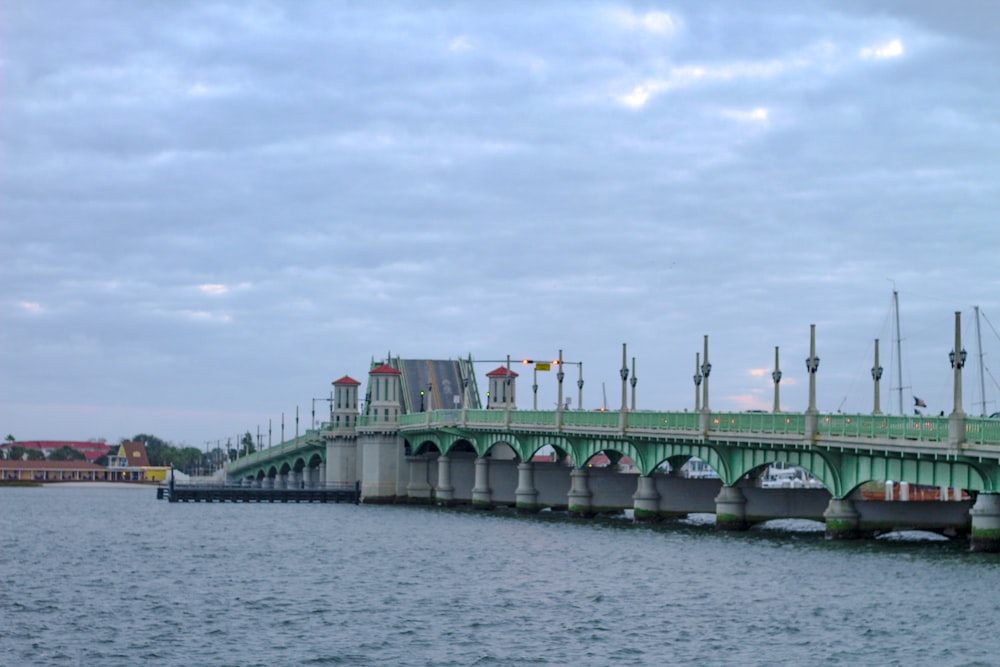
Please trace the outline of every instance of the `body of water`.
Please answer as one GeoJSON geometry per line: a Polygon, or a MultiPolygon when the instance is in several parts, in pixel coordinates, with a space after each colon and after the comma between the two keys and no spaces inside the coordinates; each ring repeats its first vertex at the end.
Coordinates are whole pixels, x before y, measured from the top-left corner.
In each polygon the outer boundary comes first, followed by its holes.
{"type": "Polygon", "coordinates": [[[966,543],[888,540],[830,543],[819,533],[756,530],[741,534],[718,533],[705,525],[634,526],[625,520],[575,521],[550,512],[529,518],[508,513],[391,506],[186,504],[156,501],[154,488],[54,487],[0,489],[0,666],[28,665],[567,665],[1000,665],[1000,556],[968,553],[966,543]]]}

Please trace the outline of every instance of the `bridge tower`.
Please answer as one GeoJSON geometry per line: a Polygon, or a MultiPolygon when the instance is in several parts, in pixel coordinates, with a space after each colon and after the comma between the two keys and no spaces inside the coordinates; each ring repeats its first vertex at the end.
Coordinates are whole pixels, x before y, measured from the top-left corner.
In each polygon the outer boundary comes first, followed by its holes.
{"type": "Polygon", "coordinates": [[[489,390],[487,405],[487,409],[516,409],[516,383],[517,373],[504,366],[501,366],[487,374],[489,390]]]}
{"type": "Polygon", "coordinates": [[[362,483],[361,493],[364,502],[395,502],[397,496],[405,495],[405,461],[403,441],[399,434],[398,419],[402,411],[403,394],[400,371],[387,364],[382,364],[370,370],[365,410],[366,421],[358,430],[359,477],[362,483]],[[402,483],[404,491],[398,492],[402,483]]]}
{"type": "Polygon", "coordinates": [[[357,453],[357,439],[356,428],[358,417],[358,389],[361,383],[347,375],[332,383],[334,388],[332,418],[329,431],[323,434],[326,441],[326,459],[325,478],[320,481],[336,484],[346,484],[355,482],[358,478],[357,453]]]}

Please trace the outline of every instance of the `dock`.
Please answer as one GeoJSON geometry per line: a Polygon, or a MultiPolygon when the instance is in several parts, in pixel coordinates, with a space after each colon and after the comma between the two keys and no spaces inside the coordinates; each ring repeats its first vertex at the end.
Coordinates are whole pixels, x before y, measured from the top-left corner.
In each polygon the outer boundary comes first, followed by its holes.
{"type": "Polygon", "coordinates": [[[281,503],[351,503],[358,504],[360,500],[360,482],[348,485],[333,485],[314,488],[253,488],[230,485],[190,485],[174,484],[162,485],[157,488],[157,499],[166,499],[170,502],[186,502],[281,503]]]}

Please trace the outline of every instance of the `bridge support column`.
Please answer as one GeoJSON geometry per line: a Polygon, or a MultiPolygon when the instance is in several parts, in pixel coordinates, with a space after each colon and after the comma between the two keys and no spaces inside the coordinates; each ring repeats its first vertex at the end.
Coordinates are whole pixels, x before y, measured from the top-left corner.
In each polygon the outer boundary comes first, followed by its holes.
{"type": "Polygon", "coordinates": [[[740,531],[749,528],[746,518],[746,499],[740,488],[733,486],[721,486],[719,493],[715,498],[716,508],[716,528],[723,530],[740,531]]]}
{"type": "Polygon", "coordinates": [[[646,475],[641,475],[638,479],[638,484],[636,492],[632,496],[634,504],[634,522],[655,522],[659,520],[659,508],[660,496],[656,488],[655,480],[652,476],[646,475]]]}
{"type": "Polygon", "coordinates": [[[856,539],[861,537],[860,528],[860,516],[850,499],[843,499],[831,498],[827,508],[823,514],[826,526],[825,535],[827,540],[839,540],[856,539]]]}
{"type": "Polygon", "coordinates": [[[529,462],[522,462],[518,464],[518,486],[515,491],[516,507],[519,511],[528,512],[536,512],[540,509],[537,502],[538,496],[538,492],[534,485],[533,465],[529,462]]]}
{"type": "Polygon", "coordinates": [[[488,509],[492,509],[492,491],[489,485],[489,458],[481,457],[475,460],[475,480],[474,487],[472,491],[472,503],[474,508],[488,509]]]}
{"type": "Polygon", "coordinates": [[[302,471],[302,487],[305,489],[310,489],[314,488],[313,475],[313,469],[308,467],[304,467],[302,471]]]}
{"type": "Polygon", "coordinates": [[[267,489],[271,489],[275,488],[276,477],[264,477],[261,481],[261,488],[267,489]]]}
{"type": "Polygon", "coordinates": [[[450,505],[454,503],[454,488],[451,483],[451,473],[450,458],[446,455],[442,454],[438,459],[438,476],[437,499],[437,504],[442,505],[450,505]]]}
{"type": "Polygon", "coordinates": [[[970,547],[972,551],[993,553],[1000,552],[1000,493],[979,493],[975,503],[969,512],[972,518],[971,523],[971,543],[970,547]]]}
{"type": "Polygon", "coordinates": [[[407,498],[410,503],[421,504],[425,504],[430,503],[431,495],[431,487],[428,481],[429,463],[431,462],[424,456],[417,456],[415,457],[407,457],[407,466],[409,470],[409,480],[407,488],[407,498]]]}
{"type": "Polygon", "coordinates": [[[293,489],[297,489],[301,488],[302,475],[301,471],[290,470],[288,474],[287,483],[286,488],[293,489]]]}
{"type": "Polygon", "coordinates": [[[571,486],[568,496],[568,512],[571,517],[592,517],[594,514],[592,507],[592,493],[589,489],[588,482],[589,476],[587,468],[574,468],[570,472],[571,486]]]}
{"type": "Polygon", "coordinates": [[[320,488],[325,488],[326,484],[326,466],[322,462],[317,470],[317,486],[320,488]]]}

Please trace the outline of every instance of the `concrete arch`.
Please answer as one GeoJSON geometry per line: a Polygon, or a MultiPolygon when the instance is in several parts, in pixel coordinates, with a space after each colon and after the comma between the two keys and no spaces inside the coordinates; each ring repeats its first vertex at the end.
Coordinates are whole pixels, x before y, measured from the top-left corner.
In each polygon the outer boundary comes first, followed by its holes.
{"type": "Polygon", "coordinates": [[[732,462],[727,458],[719,448],[706,443],[668,443],[649,445],[645,448],[647,456],[640,468],[641,475],[650,475],[664,462],[668,462],[672,459],[697,457],[718,473],[724,484],[729,485],[735,484],[742,475],[738,474],[734,475],[732,462]]]}
{"type": "Polygon", "coordinates": [[[436,453],[440,454],[444,452],[442,446],[435,438],[424,437],[416,447],[411,447],[409,456],[419,456],[432,453],[432,450],[436,450],[436,453]]]}
{"type": "Polygon", "coordinates": [[[495,445],[499,444],[503,444],[509,447],[520,460],[526,460],[524,451],[518,438],[511,434],[489,433],[477,439],[477,452],[480,457],[486,456],[495,445]]]}
{"type": "Polygon", "coordinates": [[[841,485],[841,478],[838,468],[820,452],[807,450],[770,450],[740,449],[735,451],[732,457],[732,470],[736,480],[778,462],[801,468],[823,484],[826,489],[835,497],[844,497],[837,495],[841,485]]]}

